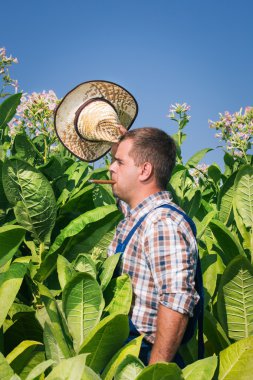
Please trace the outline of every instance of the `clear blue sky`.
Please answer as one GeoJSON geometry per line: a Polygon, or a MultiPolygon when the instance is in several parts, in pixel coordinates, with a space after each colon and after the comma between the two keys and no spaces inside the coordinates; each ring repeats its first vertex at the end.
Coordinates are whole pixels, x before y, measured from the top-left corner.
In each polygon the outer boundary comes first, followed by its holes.
{"type": "MultiPolygon", "coordinates": [[[[135,96],[139,104],[139,114],[134,127],[155,126],[163,129],[172,134],[175,130],[166,115],[170,104],[177,102],[186,102],[191,105],[191,121],[186,130],[188,136],[183,148],[183,156],[185,160],[200,149],[219,145],[218,140],[214,138],[215,131],[209,128],[208,119],[217,120],[219,112],[229,111],[234,112],[245,106],[253,105],[253,0],[179,0],[130,0],[126,1],[114,0],[71,0],[59,0],[27,1],[14,0],[1,2],[1,23],[0,46],[6,47],[8,53],[18,58],[20,63],[11,70],[13,78],[18,79],[20,86],[25,92],[29,92],[53,89],[59,98],[82,81],[100,79],[116,82],[125,87],[135,96]]],[[[217,150],[206,155],[205,163],[216,161],[221,164],[222,153],[217,150]]]]}

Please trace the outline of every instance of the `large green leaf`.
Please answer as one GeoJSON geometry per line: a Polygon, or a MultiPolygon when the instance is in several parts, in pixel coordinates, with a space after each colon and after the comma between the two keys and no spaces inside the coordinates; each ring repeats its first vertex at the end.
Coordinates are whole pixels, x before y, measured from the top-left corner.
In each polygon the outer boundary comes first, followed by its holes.
{"type": "Polygon", "coordinates": [[[115,204],[115,199],[112,193],[111,185],[95,185],[94,189],[93,190],[93,196],[94,206],[96,207],[100,207],[104,205],[115,204]]]}
{"type": "Polygon", "coordinates": [[[59,210],[59,214],[58,219],[63,227],[63,228],[72,220],[76,218],[80,215],[90,210],[96,208],[94,207],[93,196],[93,185],[88,185],[90,186],[87,186],[81,190],[67,201],[59,210]]]}
{"type": "Polygon", "coordinates": [[[198,240],[201,239],[202,235],[204,234],[208,227],[210,222],[211,222],[216,214],[216,211],[211,211],[207,213],[201,222],[200,222],[195,219],[194,220],[195,223],[197,228],[197,238],[198,240]]]}
{"type": "MultiPolygon", "coordinates": [[[[170,184],[175,192],[176,196],[180,201],[183,197],[182,184],[186,185],[185,181],[184,181],[186,174],[188,171],[185,167],[181,165],[177,165],[174,170],[170,180],[170,184]]],[[[189,178],[186,179],[189,180],[189,178]]]]}
{"type": "Polygon", "coordinates": [[[113,278],[107,287],[104,293],[105,300],[107,305],[104,310],[105,314],[111,314],[115,313],[120,314],[128,314],[130,309],[132,298],[132,287],[131,280],[128,274],[124,274],[116,278],[113,278]],[[121,301],[124,300],[124,302],[121,301]]]}
{"type": "MultiPolygon", "coordinates": [[[[54,254],[61,246],[64,243],[65,239],[75,237],[79,233],[83,231],[85,227],[102,219],[108,215],[116,211],[117,209],[115,205],[106,206],[100,207],[94,210],[89,211],[75,219],[65,228],[61,231],[60,235],[58,235],[56,239],[50,248],[48,256],[54,254]]],[[[69,242],[68,243],[70,246],[69,242]]]]}
{"type": "Polygon", "coordinates": [[[16,307],[12,307],[16,304],[13,304],[8,314],[12,320],[12,324],[4,333],[4,342],[5,354],[7,354],[11,351],[20,343],[25,340],[31,340],[41,342],[43,342],[43,331],[41,326],[35,317],[34,309],[30,311],[22,310],[22,308],[14,314],[16,307]]]}
{"type": "Polygon", "coordinates": [[[120,314],[116,315],[109,316],[100,321],[98,325],[97,325],[87,337],[81,346],[80,353],[90,353],[87,359],[87,365],[93,369],[97,373],[101,372],[105,367],[108,362],[112,357],[122,346],[124,342],[127,338],[129,333],[129,328],[128,317],[125,315],[120,314]]]}
{"type": "Polygon", "coordinates": [[[107,365],[102,374],[102,379],[107,380],[112,380],[114,376],[119,365],[120,365],[127,355],[132,355],[138,357],[140,350],[141,344],[143,337],[141,336],[131,341],[114,355],[113,357],[107,365]]]}
{"type": "Polygon", "coordinates": [[[4,265],[7,261],[11,259],[16,252],[19,246],[23,240],[25,235],[25,229],[19,226],[15,226],[10,225],[6,226],[0,227],[0,266],[4,265]]]}
{"type": "Polygon", "coordinates": [[[116,380],[131,380],[135,379],[145,366],[144,365],[138,358],[132,355],[127,355],[126,357],[117,368],[114,378],[116,380]]]}
{"type": "Polygon", "coordinates": [[[229,220],[231,216],[231,213],[233,209],[234,186],[235,178],[237,173],[235,172],[229,177],[221,188],[218,194],[217,205],[217,207],[219,211],[219,220],[225,224],[226,225],[229,220]]]}
{"type": "Polygon", "coordinates": [[[217,354],[222,350],[229,346],[230,342],[225,332],[219,323],[211,313],[206,309],[204,315],[204,334],[207,338],[207,341],[205,349],[207,355],[217,354]]]}
{"type": "Polygon", "coordinates": [[[65,182],[62,183],[62,191],[60,195],[57,200],[57,204],[60,205],[64,205],[70,197],[70,196],[75,194],[78,190],[78,188],[80,184],[82,185],[86,182],[85,177],[87,177],[88,171],[88,164],[84,162],[75,162],[69,167],[67,169],[64,174],[65,176],[65,182]]]}
{"type": "Polygon", "coordinates": [[[32,165],[43,163],[43,157],[42,155],[32,143],[30,139],[25,135],[27,134],[17,134],[15,137],[13,151],[13,155],[14,153],[17,158],[24,160],[32,165]]]}
{"type": "Polygon", "coordinates": [[[86,366],[84,369],[83,373],[82,380],[101,380],[101,377],[97,374],[90,368],[86,366]]]}
{"type": "Polygon", "coordinates": [[[73,268],[72,264],[65,258],[61,255],[58,255],[57,264],[57,268],[58,276],[61,287],[63,290],[68,281],[72,278],[75,273],[75,271],[73,268]]]}
{"type": "MultiPolygon", "coordinates": [[[[217,267],[217,255],[212,253],[205,256],[201,259],[201,265],[203,276],[203,285],[204,287],[207,291],[210,298],[213,297],[216,288],[216,284],[218,272],[217,267]]],[[[205,297],[205,303],[206,301],[206,297],[205,297]]]]}
{"type": "Polygon", "coordinates": [[[253,353],[253,337],[249,337],[241,340],[231,345],[220,353],[220,360],[219,373],[218,380],[251,380],[253,372],[253,359],[252,361],[253,353]]]}
{"type": "Polygon", "coordinates": [[[183,380],[182,372],[178,366],[174,363],[155,363],[157,364],[150,365],[142,370],[142,372],[137,376],[136,380],[183,380]]]}
{"type": "Polygon", "coordinates": [[[65,358],[65,357],[54,335],[50,326],[47,322],[45,322],[44,327],[43,333],[44,337],[44,341],[46,356],[49,360],[51,360],[55,363],[59,363],[61,360],[65,358]]]}
{"type": "MultiPolygon", "coordinates": [[[[44,164],[39,167],[39,170],[46,176],[49,181],[54,181],[58,178],[63,175],[64,171],[64,163],[61,157],[60,156],[50,155],[50,157],[48,161],[44,164]]],[[[34,144],[35,148],[37,147],[34,144]]]]}
{"type": "Polygon", "coordinates": [[[14,348],[14,350],[7,355],[6,359],[7,361],[11,366],[15,372],[15,373],[20,374],[28,364],[32,357],[38,346],[43,346],[43,344],[39,342],[33,341],[22,341],[18,346],[14,348]]]}
{"type": "Polygon", "coordinates": [[[107,250],[114,236],[115,232],[115,228],[113,228],[113,229],[104,234],[101,238],[96,244],[96,248],[100,249],[102,251],[106,251],[107,253],[107,250]]]}
{"type": "Polygon", "coordinates": [[[21,100],[22,93],[18,93],[10,96],[5,100],[3,102],[0,106],[0,128],[4,127],[7,123],[9,123],[14,116],[17,108],[20,103],[20,98],[21,100]]]}
{"type": "Polygon", "coordinates": [[[45,379],[46,380],[82,380],[83,378],[83,374],[85,367],[85,365],[87,354],[82,354],[76,356],[72,358],[62,360],[58,365],[54,367],[52,371],[45,379]]]}
{"type": "MultiPolygon", "coordinates": [[[[29,355],[27,355],[28,360],[27,362],[19,374],[21,380],[25,380],[29,374],[36,366],[45,361],[45,355],[44,348],[43,346],[39,346],[29,355]]],[[[19,359],[17,359],[18,361],[19,364],[19,359]]]]}
{"type": "Polygon", "coordinates": [[[104,305],[103,295],[99,285],[95,279],[90,275],[86,273],[78,273],[75,277],[68,282],[63,291],[63,308],[73,340],[76,352],[78,352],[80,347],[90,330],[96,326],[100,319],[104,305]]]}
{"type": "Polygon", "coordinates": [[[10,380],[13,375],[14,375],[14,371],[13,370],[6,359],[0,351],[0,368],[1,380],[10,380]]]}
{"type": "Polygon", "coordinates": [[[218,313],[219,319],[223,327],[231,339],[238,340],[253,335],[253,268],[246,258],[242,257],[237,257],[228,265],[221,279],[218,294],[218,313]]]}
{"type": "Polygon", "coordinates": [[[14,210],[17,222],[32,233],[37,241],[44,242],[48,240],[55,223],[56,217],[56,203],[53,191],[50,184],[43,174],[26,162],[16,159],[10,159],[5,162],[3,168],[3,184],[6,195],[10,203],[14,205],[14,210]]]}
{"type": "Polygon", "coordinates": [[[244,223],[246,227],[253,229],[253,167],[250,165],[244,165],[239,171],[236,177],[235,182],[235,206],[244,223]]]}
{"type": "MultiPolygon", "coordinates": [[[[42,284],[38,284],[38,287],[40,294],[42,300],[45,305],[50,321],[50,329],[58,345],[65,358],[68,358],[74,355],[74,351],[72,346],[72,342],[68,328],[68,327],[56,301],[48,289],[42,284]]],[[[51,356],[47,358],[52,358],[51,356]]]]}
{"type": "Polygon", "coordinates": [[[242,242],[244,249],[248,249],[251,253],[252,256],[253,248],[253,230],[247,229],[241,217],[238,212],[236,207],[233,207],[233,212],[236,225],[243,239],[243,242],[242,242]]]}
{"type": "Polygon", "coordinates": [[[36,280],[42,281],[49,276],[55,268],[57,257],[56,251],[64,256],[70,251],[72,251],[80,245],[80,253],[85,251],[85,246],[88,248],[92,248],[101,238],[107,231],[112,229],[119,219],[120,215],[116,207],[111,205],[109,206],[105,206],[89,211],[70,222],[68,226],[64,228],[54,241],[39,270],[36,276],[36,280]]]}
{"type": "Polygon", "coordinates": [[[74,267],[76,271],[90,274],[90,275],[96,279],[96,265],[92,258],[90,254],[79,254],[75,262],[74,267]]]}
{"type": "Polygon", "coordinates": [[[201,160],[208,152],[214,150],[211,148],[206,148],[197,152],[187,161],[186,166],[189,167],[193,167],[197,165],[201,160]]]}
{"type": "Polygon", "coordinates": [[[44,373],[48,368],[54,364],[54,361],[52,360],[46,360],[39,364],[35,367],[33,369],[26,378],[25,380],[36,380],[40,375],[44,374],[44,373]]]}
{"type": "Polygon", "coordinates": [[[209,180],[212,179],[215,184],[219,184],[219,182],[221,178],[221,171],[217,164],[213,164],[208,167],[208,169],[207,174],[209,178],[209,180]]]}
{"type": "Polygon", "coordinates": [[[99,277],[101,285],[102,291],[104,291],[111,279],[114,273],[114,271],[117,265],[120,258],[120,253],[116,254],[115,254],[107,258],[104,262],[102,266],[102,271],[99,277]]]}
{"type": "Polygon", "coordinates": [[[27,265],[23,263],[18,263],[14,262],[10,267],[8,271],[0,274],[0,301],[1,305],[0,310],[0,327],[2,326],[9,310],[19,290],[25,274],[27,270],[27,265]]]}
{"type": "Polygon", "coordinates": [[[209,224],[210,227],[215,238],[223,253],[222,258],[225,264],[227,264],[235,257],[240,254],[240,255],[245,256],[244,250],[243,249],[238,240],[223,223],[217,220],[212,220],[209,224]]]}
{"type": "MultiPolygon", "coordinates": [[[[0,159],[0,225],[3,224],[5,219],[7,210],[10,206],[10,205],[6,197],[3,186],[2,181],[2,171],[3,163],[0,159]]],[[[1,157],[1,153],[0,155],[1,157]]]]}
{"type": "Polygon", "coordinates": [[[218,357],[214,356],[213,357],[209,357],[202,360],[199,360],[189,365],[183,369],[183,375],[185,380],[212,380],[217,366],[217,358],[218,357]]]}
{"type": "Polygon", "coordinates": [[[201,192],[198,190],[197,190],[194,195],[191,199],[189,203],[189,207],[186,209],[185,210],[189,217],[193,218],[197,213],[200,207],[202,198],[201,192]]]}

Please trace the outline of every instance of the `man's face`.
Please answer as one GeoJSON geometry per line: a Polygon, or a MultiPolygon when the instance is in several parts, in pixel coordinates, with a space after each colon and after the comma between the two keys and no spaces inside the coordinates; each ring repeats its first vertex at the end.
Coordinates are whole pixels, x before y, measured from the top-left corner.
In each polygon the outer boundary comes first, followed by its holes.
{"type": "Polygon", "coordinates": [[[116,182],[112,187],[113,193],[121,199],[131,205],[133,199],[135,198],[139,175],[140,173],[140,167],[136,166],[133,159],[129,154],[131,150],[134,142],[130,139],[126,139],[119,143],[115,156],[115,161],[111,164],[110,168],[111,178],[116,182]]]}

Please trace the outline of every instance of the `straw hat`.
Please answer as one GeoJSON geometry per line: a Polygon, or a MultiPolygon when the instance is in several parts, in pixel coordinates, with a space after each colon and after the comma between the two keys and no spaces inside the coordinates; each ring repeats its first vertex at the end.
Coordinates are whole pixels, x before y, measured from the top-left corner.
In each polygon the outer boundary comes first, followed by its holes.
{"type": "Polygon", "coordinates": [[[114,83],[99,80],[82,83],[67,93],[58,106],[55,113],[54,123],[57,135],[63,145],[73,154],[82,160],[90,162],[96,161],[107,153],[110,149],[112,144],[118,141],[121,135],[118,125],[123,125],[127,130],[131,127],[138,113],[138,106],[136,101],[132,95],[122,87],[114,83]]]}

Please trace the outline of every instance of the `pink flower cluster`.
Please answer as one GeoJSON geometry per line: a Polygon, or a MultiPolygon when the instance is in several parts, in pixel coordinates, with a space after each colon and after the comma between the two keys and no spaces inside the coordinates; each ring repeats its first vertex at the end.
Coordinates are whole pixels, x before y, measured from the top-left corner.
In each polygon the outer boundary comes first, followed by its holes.
{"type": "Polygon", "coordinates": [[[11,94],[8,91],[6,94],[5,89],[10,86],[14,88],[16,94],[18,90],[18,81],[11,78],[9,72],[9,67],[14,63],[18,63],[18,59],[11,56],[11,54],[8,58],[6,55],[6,50],[3,46],[0,49],[0,72],[2,84],[1,83],[0,97],[4,97],[11,94]]]}
{"type": "MultiPolygon", "coordinates": [[[[187,103],[179,104],[181,103],[175,103],[170,105],[168,117],[172,119],[176,118],[175,117],[175,114],[182,115],[182,114],[186,114],[191,108],[187,103]]],[[[186,117],[190,118],[189,116],[186,117]]]]}
{"type": "Polygon", "coordinates": [[[219,132],[215,134],[215,137],[220,139],[220,141],[226,141],[226,149],[231,152],[234,156],[239,157],[246,156],[247,151],[251,148],[252,144],[253,130],[253,107],[246,107],[243,114],[242,107],[238,113],[231,114],[227,111],[223,114],[219,114],[220,118],[217,122],[209,121],[211,128],[215,128],[219,132]]]}
{"type": "Polygon", "coordinates": [[[13,58],[11,54],[8,58],[6,55],[6,50],[3,46],[1,49],[0,47],[0,53],[1,61],[2,61],[7,64],[16,63],[18,63],[18,59],[17,58],[13,58]]]}
{"type": "Polygon", "coordinates": [[[194,185],[195,187],[199,186],[200,180],[200,179],[203,180],[205,179],[205,175],[206,175],[208,171],[209,165],[202,163],[203,164],[199,164],[194,168],[189,169],[189,172],[191,176],[192,176],[194,181],[194,185]]]}
{"type": "Polygon", "coordinates": [[[40,134],[42,134],[49,139],[51,145],[55,140],[55,134],[53,124],[53,113],[59,101],[54,91],[51,90],[47,92],[45,90],[41,93],[37,93],[35,92],[30,95],[27,94],[23,94],[20,104],[17,109],[16,115],[9,124],[11,136],[14,136],[18,133],[25,132],[32,138],[40,134]]]}

